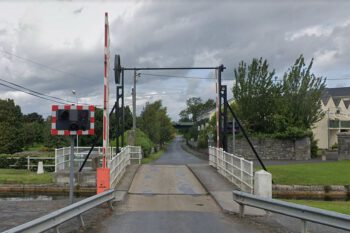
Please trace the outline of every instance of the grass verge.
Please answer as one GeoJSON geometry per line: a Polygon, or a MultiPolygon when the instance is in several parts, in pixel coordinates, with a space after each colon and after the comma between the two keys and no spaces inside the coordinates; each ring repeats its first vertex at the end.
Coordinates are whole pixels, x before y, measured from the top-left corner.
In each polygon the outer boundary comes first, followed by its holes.
{"type": "Polygon", "coordinates": [[[26,170],[12,169],[0,169],[0,184],[45,184],[52,183],[53,181],[52,173],[45,172],[44,174],[36,174],[35,172],[31,172],[26,170]]]}
{"type": "Polygon", "coordinates": [[[143,164],[147,164],[151,162],[160,158],[160,156],[164,153],[164,149],[160,150],[159,151],[148,156],[142,159],[141,163],[143,164]]]}
{"type": "Polygon", "coordinates": [[[328,210],[337,212],[350,215],[350,202],[348,201],[331,201],[311,200],[284,200],[286,201],[298,204],[300,204],[312,207],[328,210]]]}
{"type": "Polygon", "coordinates": [[[276,184],[297,185],[350,185],[350,161],[338,161],[336,162],[318,163],[298,164],[280,165],[276,165],[268,166],[268,170],[272,175],[273,179],[276,184]]]}

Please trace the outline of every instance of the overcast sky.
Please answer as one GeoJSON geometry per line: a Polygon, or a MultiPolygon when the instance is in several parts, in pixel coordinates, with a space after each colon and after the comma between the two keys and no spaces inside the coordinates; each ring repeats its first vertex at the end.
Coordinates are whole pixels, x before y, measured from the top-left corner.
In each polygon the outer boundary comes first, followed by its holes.
{"type": "MultiPolygon", "coordinates": [[[[108,11],[111,34],[111,63],[114,63],[114,54],[120,53],[123,67],[206,66],[215,66],[223,64],[227,67],[223,78],[231,91],[233,83],[233,70],[241,60],[249,61],[255,57],[265,57],[280,76],[290,66],[301,53],[309,60],[315,58],[313,72],[328,79],[327,83],[328,87],[350,86],[350,16],[349,12],[350,4],[345,1],[310,1],[303,3],[305,1],[212,1],[197,0],[187,1],[55,1],[9,1],[0,1],[0,79],[11,81],[37,91],[75,102],[72,89],[76,90],[79,102],[103,105],[103,53],[104,13],[108,11]]],[[[174,72],[156,71],[144,71],[138,82],[137,110],[140,111],[146,102],[162,99],[171,117],[176,120],[188,97],[198,96],[205,100],[209,98],[215,98],[215,83],[213,77],[213,73],[205,71],[174,72]],[[173,78],[145,75],[143,74],[172,75],[201,78],[173,78]]],[[[51,102],[0,86],[0,98],[11,98],[20,105],[23,113],[38,112],[46,116],[50,113],[51,102]]],[[[131,104],[131,87],[132,73],[126,73],[126,86],[125,90],[126,104],[131,104]]],[[[114,101],[115,91],[113,74],[111,71],[111,101],[114,101]]]]}

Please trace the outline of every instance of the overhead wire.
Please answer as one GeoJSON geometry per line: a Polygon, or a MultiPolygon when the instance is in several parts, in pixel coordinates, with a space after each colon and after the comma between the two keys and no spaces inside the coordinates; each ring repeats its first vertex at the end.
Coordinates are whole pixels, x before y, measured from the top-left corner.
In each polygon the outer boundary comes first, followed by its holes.
{"type": "MultiPolygon", "coordinates": [[[[8,81],[2,78],[0,78],[0,84],[0,85],[11,89],[14,90],[28,94],[42,99],[57,103],[64,104],[76,104],[76,102],[71,101],[67,100],[54,96],[49,95],[30,89],[16,83],[8,81]],[[1,83],[2,82],[4,82],[8,84],[1,83]],[[9,84],[11,85],[6,85],[9,84]]],[[[90,104],[84,103],[80,103],[80,105],[88,105],[90,104]]]]}
{"type": "Polygon", "coordinates": [[[65,100],[61,98],[53,96],[52,96],[38,92],[34,90],[30,89],[15,83],[5,80],[1,78],[0,77],[0,81],[5,82],[12,85],[23,89],[36,94],[39,95],[54,99],[61,101],[72,103],[76,103],[75,102],[67,100],[65,100]]]}
{"type": "Polygon", "coordinates": [[[67,72],[51,66],[38,62],[28,58],[25,58],[16,54],[10,52],[3,49],[1,50],[0,51],[1,53],[13,56],[17,58],[34,64],[38,66],[40,66],[47,69],[58,72],[69,75],[70,76],[77,77],[75,78],[80,78],[80,77],[72,73],[67,72]]]}
{"type": "MultiPolygon", "coordinates": [[[[176,78],[193,79],[200,79],[211,80],[215,80],[215,78],[208,78],[202,77],[188,76],[184,76],[172,75],[160,74],[144,73],[140,73],[141,75],[157,77],[163,77],[176,78]]],[[[232,79],[221,79],[224,80],[234,80],[232,79]]]]}
{"type": "Polygon", "coordinates": [[[39,98],[53,102],[63,104],[68,104],[65,102],[63,102],[47,98],[43,96],[30,92],[22,90],[21,89],[10,86],[3,83],[0,83],[1,86],[4,86],[11,89],[25,93],[39,98]]]}

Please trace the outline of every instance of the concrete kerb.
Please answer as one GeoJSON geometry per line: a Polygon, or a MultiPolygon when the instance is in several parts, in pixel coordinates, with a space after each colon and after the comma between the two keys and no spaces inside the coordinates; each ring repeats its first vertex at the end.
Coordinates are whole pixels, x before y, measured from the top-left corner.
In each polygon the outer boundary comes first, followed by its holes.
{"type": "MultiPolygon", "coordinates": [[[[204,182],[203,182],[202,178],[198,175],[196,173],[191,166],[192,165],[186,165],[192,173],[198,180],[204,188],[214,200],[220,208],[225,214],[239,215],[239,206],[238,204],[234,202],[232,195],[232,191],[236,189],[232,189],[231,191],[212,191],[208,188],[206,183],[204,182]]],[[[246,207],[246,216],[264,216],[268,213],[267,212],[263,210],[251,207],[246,207]]],[[[225,179],[224,177],[221,178],[225,179]]]]}
{"type": "MultiPolygon", "coordinates": [[[[114,190],[116,191],[114,192],[115,198],[112,204],[115,205],[124,201],[125,201],[126,198],[133,180],[135,176],[141,165],[132,165],[136,167],[136,169],[135,169],[128,174],[132,177],[125,177],[128,175],[127,171],[124,175],[124,176],[116,186],[114,190]]],[[[128,166],[127,169],[130,168],[128,169],[132,168],[128,166]]]]}
{"type": "Polygon", "coordinates": [[[215,202],[225,214],[239,214],[239,212],[234,212],[226,208],[224,207],[226,206],[221,204],[221,203],[215,195],[210,191],[208,189],[206,185],[202,180],[193,170],[190,166],[186,165],[186,166],[197,179],[201,184],[208,194],[213,198],[215,202]]]}
{"type": "MultiPolygon", "coordinates": [[[[185,165],[196,178],[203,187],[205,191],[209,194],[210,194],[210,192],[206,186],[203,182],[199,177],[192,169],[187,163],[186,165],[185,165]]],[[[215,201],[217,202],[216,199],[215,201]]]]}

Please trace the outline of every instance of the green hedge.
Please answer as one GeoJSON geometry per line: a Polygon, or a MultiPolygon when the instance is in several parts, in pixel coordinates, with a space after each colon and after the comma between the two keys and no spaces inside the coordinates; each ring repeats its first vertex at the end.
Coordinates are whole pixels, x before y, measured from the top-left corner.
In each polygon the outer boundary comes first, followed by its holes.
{"type": "MultiPolygon", "coordinates": [[[[145,157],[147,157],[151,154],[152,148],[154,148],[155,145],[153,143],[150,139],[144,132],[139,129],[137,129],[136,134],[136,144],[137,146],[141,146],[142,149],[145,157]]],[[[128,133],[132,133],[131,129],[128,133]]]]}

